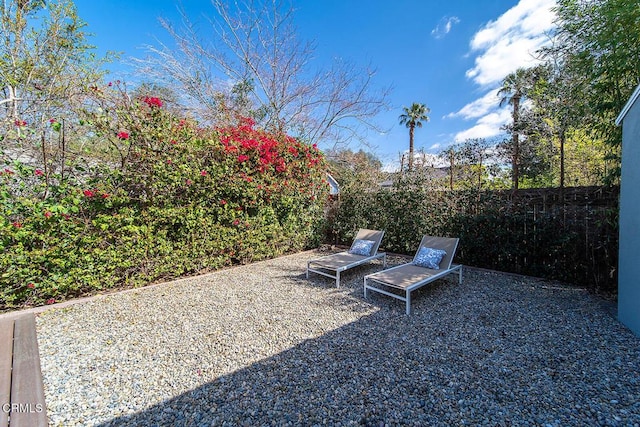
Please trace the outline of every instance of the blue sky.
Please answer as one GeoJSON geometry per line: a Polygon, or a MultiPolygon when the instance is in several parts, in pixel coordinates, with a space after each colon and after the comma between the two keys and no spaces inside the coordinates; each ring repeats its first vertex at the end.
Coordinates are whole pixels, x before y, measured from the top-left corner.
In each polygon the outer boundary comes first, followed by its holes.
{"type": "MultiPolygon", "coordinates": [[[[447,1],[403,0],[292,0],[296,9],[295,22],[301,39],[316,42],[315,52],[319,65],[338,56],[363,67],[370,66],[378,70],[373,82],[379,87],[392,87],[390,98],[391,110],[379,116],[377,122],[386,132],[369,134],[370,149],[391,169],[403,151],[408,150],[408,130],[397,122],[403,108],[415,102],[424,103],[431,109],[430,121],[415,132],[415,147],[436,154],[452,143],[475,137],[498,138],[500,126],[510,120],[509,108],[499,108],[496,93],[504,76],[519,67],[535,65],[533,52],[548,41],[554,18],[551,10],[556,0],[451,0],[447,1]]],[[[122,58],[145,56],[144,45],[157,45],[157,39],[166,40],[166,33],[157,22],[160,15],[179,26],[177,0],[75,0],[78,14],[88,25],[88,31],[94,34],[92,41],[100,52],[110,50],[122,52],[122,58]]],[[[182,4],[193,21],[202,21],[202,15],[214,15],[210,0],[184,0],[182,4]]],[[[124,71],[116,66],[111,66],[112,70],[124,71]]]]}

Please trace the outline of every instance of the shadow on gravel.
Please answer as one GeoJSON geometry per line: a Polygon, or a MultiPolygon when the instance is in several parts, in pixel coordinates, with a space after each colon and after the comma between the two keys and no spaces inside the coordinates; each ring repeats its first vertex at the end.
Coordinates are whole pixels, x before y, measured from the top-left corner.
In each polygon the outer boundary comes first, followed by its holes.
{"type": "Polygon", "coordinates": [[[113,419],[101,426],[142,425],[183,426],[218,425],[434,425],[557,425],[632,425],[640,422],[640,380],[640,341],[602,310],[594,299],[571,290],[547,289],[537,284],[518,283],[512,277],[498,281],[488,273],[466,272],[464,284],[460,286],[445,282],[425,291],[415,300],[414,315],[404,317],[402,304],[377,297],[369,301],[380,310],[315,339],[307,340],[288,350],[212,381],[142,412],[113,419]]]}
{"type": "MultiPolygon", "coordinates": [[[[286,272],[290,270],[290,274],[283,274],[279,276],[275,276],[275,279],[294,280],[301,286],[326,292],[326,301],[333,307],[341,307],[358,312],[369,311],[372,303],[375,299],[363,300],[363,279],[365,275],[374,273],[383,269],[383,263],[378,260],[374,262],[352,268],[347,271],[342,273],[341,277],[340,288],[336,287],[336,283],[335,279],[313,273],[309,273],[309,279],[307,279],[305,270],[301,273],[299,269],[280,269],[286,272]],[[345,295],[350,296],[345,299],[345,295]]],[[[396,306],[402,308],[404,306],[398,302],[385,297],[377,300],[385,305],[396,306]]],[[[424,292],[428,292],[428,286],[411,295],[420,295],[424,292]]],[[[388,267],[399,264],[398,262],[388,264],[388,267]]],[[[440,284],[435,282],[434,287],[440,284]]],[[[373,306],[379,306],[377,303],[373,306]]]]}

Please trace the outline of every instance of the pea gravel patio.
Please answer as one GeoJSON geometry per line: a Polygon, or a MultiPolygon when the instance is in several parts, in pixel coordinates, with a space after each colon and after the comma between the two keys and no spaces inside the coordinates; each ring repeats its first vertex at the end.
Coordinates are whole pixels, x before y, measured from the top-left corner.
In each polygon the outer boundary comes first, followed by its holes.
{"type": "MultiPolygon", "coordinates": [[[[458,285],[456,275],[415,292],[412,315],[406,317],[402,303],[381,295],[362,298],[362,276],[382,267],[376,264],[357,268],[345,275],[340,290],[326,277],[303,278],[307,261],[321,254],[310,251],[146,288],[101,297],[69,307],[47,311],[37,317],[37,331],[50,425],[153,426],[260,425],[390,425],[593,426],[640,426],[640,340],[618,322],[604,301],[580,289],[552,282],[466,268],[462,285],[458,285]]],[[[406,262],[406,258],[389,258],[390,265],[406,262]]]]}

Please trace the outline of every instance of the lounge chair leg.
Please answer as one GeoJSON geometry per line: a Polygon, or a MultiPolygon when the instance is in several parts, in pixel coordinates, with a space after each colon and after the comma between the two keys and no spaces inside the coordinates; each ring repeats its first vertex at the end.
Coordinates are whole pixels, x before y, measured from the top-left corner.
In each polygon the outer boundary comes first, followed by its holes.
{"type": "Polygon", "coordinates": [[[383,258],[383,269],[386,269],[387,265],[387,263],[386,252],[383,258]]]}
{"type": "Polygon", "coordinates": [[[339,288],[340,284],[340,271],[337,271],[336,278],[336,287],[339,288]]]}
{"type": "Polygon", "coordinates": [[[411,306],[410,308],[411,300],[410,293],[408,290],[406,293],[406,314],[409,315],[411,314],[411,306]]]}
{"type": "Polygon", "coordinates": [[[306,279],[309,279],[309,264],[308,262],[306,273],[306,279]]]}
{"type": "Polygon", "coordinates": [[[367,292],[366,281],[366,276],[363,280],[363,284],[364,285],[363,287],[364,297],[366,300],[367,296],[367,292]]]}

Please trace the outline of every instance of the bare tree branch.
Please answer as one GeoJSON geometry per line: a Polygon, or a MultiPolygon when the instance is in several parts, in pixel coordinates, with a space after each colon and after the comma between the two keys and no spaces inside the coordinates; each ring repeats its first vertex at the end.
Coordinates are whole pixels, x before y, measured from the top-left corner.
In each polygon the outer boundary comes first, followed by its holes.
{"type": "Polygon", "coordinates": [[[175,42],[173,49],[163,43],[158,47],[148,46],[149,57],[137,61],[140,71],[167,84],[178,85],[189,106],[197,117],[212,124],[222,123],[239,115],[251,115],[270,130],[288,132],[312,143],[325,142],[334,145],[361,138],[367,130],[379,130],[374,121],[377,114],[387,109],[387,89],[375,89],[373,82],[374,72],[368,69],[362,70],[350,63],[337,60],[327,69],[315,69],[313,62],[315,44],[299,41],[293,22],[294,9],[286,6],[283,0],[250,0],[230,3],[219,0],[211,0],[216,14],[208,20],[209,27],[207,33],[200,33],[182,10],[182,27],[178,31],[166,20],[159,21],[175,42]]]}

